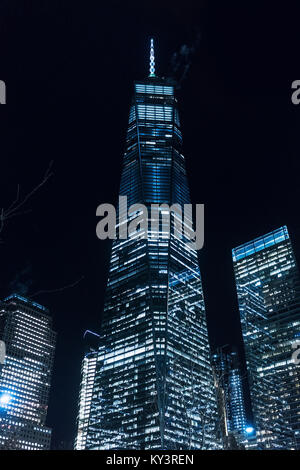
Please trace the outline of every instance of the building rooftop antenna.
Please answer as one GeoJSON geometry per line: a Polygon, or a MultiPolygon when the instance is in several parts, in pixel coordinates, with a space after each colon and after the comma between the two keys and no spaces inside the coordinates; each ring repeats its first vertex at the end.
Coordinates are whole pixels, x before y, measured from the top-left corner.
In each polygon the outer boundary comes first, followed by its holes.
{"type": "Polygon", "coordinates": [[[155,63],[154,46],[154,42],[153,38],[151,38],[150,43],[150,72],[149,77],[155,77],[155,63]]]}

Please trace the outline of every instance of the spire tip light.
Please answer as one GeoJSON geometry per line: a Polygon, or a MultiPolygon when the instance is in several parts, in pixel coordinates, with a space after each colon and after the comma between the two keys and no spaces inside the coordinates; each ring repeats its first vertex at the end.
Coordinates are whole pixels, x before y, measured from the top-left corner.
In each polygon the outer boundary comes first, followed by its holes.
{"type": "Polygon", "coordinates": [[[155,64],[154,47],[154,41],[151,37],[150,46],[150,72],[149,77],[155,77],[155,64]]]}

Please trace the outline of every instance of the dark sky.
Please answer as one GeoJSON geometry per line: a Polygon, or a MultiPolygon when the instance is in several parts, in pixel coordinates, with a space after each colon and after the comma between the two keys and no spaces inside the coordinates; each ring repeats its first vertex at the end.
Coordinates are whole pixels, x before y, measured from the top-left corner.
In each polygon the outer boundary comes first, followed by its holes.
{"type": "Polygon", "coordinates": [[[2,233],[3,243],[0,247],[0,296],[4,297],[14,290],[30,295],[42,290],[58,289],[85,277],[76,287],[49,294],[40,294],[34,298],[51,309],[58,340],[48,420],[53,429],[53,447],[59,446],[61,441],[70,442],[74,437],[80,366],[83,349],[82,334],[87,328],[99,331],[111,244],[96,239],[96,207],[103,202],[115,202],[118,195],[122,158],[133,80],[144,78],[148,72],[148,47],[150,36],[155,38],[157,73],[162,76],[171,76],[173,53],[178,52],[181,65],[175,77],[180,78],[186,64],[191,65],[178,93],[187,168],[193,203],[205,203],[205,246],[199,255],[207,309],[209,330],[212,346],[228,343],[240,345],[240,331],[231,258],[231,248],[287,223],[299,261],[300,254],[299,193],[299,134],[300,108],[291,103],[291,82],[300,78],[300,59],[299,8],[271,3],[255,6],[252,1],[229,6],[228,2],[200,1],[109,2],[66,0],[2,0],[0,7],[0,79],[7,81],[7,103],[1,114],[1,168],[0,207],[7,207],[15,196],[18,182],[24,195],[40,182],[52,159],[54,175],[25,207],[31,211],[11,220],[2,233]],[[179,51],[189,51],[188,57],[179,51]]]}

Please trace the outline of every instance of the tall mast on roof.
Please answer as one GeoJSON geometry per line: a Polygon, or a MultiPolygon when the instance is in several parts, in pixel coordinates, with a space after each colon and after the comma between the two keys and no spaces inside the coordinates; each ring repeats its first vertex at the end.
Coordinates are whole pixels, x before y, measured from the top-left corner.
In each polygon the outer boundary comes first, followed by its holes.
{"type": "Polygon", "coordinates": [[[155,63],[154,46],[154,41],[151,37],[150,46],[150,72],[149,77],[155,77],[155,63]]]}

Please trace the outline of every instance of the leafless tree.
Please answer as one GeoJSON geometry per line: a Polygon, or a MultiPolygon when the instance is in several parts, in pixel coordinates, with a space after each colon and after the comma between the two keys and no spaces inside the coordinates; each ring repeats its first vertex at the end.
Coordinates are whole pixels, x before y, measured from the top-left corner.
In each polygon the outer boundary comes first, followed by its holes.
{"type": "MultiPolygon", "coordinates": [[[[53,161],[51,161],[48,166],[40,182],[35,186],[28,192],[23,196],[21,196],[21,189],[20,184],[17,185],[16,194],[15,198],[7,208],[0,208],[0,244],[4,242],[1,236],[10,220],[14,218],[31,212],[31,209],[27,207],[30,200],[40,191],[42,187],[46,185],[49,180],[54,174],[52,170],[53,166],[53,161]]],[[[66,285],[62,286],[52,289],[44,289],[33,293],[27,296],[29,298],[33,298],[38,296],[42,294],[57,293],[76,286],[80,282],[85,278],[82,275],[80,278],[66,285]]]]}
{"type": "MultiPolygon", "coordinates": [[[[52,177],[53,173],[52,169],[53,161],[51,161],[42,179],[35,187],[22,197],[21,192],[20,184],[17,185],[16,194],[15,198],[10,205],[6,208],[0,208],[0,236],[5,228],[7,224],[11,219],[24,214],[30,212],[30,209],[26,208],[28,202],[48,181],[52,177]]],[[[0,242],[3,243],[3,242],[0,238],[0,242]]]]}

